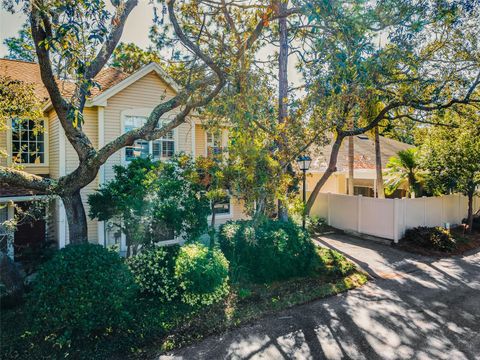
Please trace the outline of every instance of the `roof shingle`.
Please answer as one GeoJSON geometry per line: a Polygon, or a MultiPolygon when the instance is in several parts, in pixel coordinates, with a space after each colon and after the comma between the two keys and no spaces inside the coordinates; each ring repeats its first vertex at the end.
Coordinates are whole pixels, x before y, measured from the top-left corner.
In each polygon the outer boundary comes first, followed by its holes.
{"type": "MultiPolygon", "coordinates": [[[[375,169],[375,145],[374,141],[364,134],[359,136],[354,136],[354,168],[358,170],[363,169],[375,169]]],[[[385,137],[380,136],[380,144],[382,163],[382,167],[384,168],[389,159],[400,151],[414,146],[385,137]]],[[[332,148],[332,143],[323,147],[318,147],[312,150],[310,154],[312,161],[310,170],[315,171],[325,171],[328,165],[332,148]]],[[[337,171],[348,171],[348,137],[342,142],[337,159],[337,171]]]]}
{"type": "MultiPolygon", "coordinates": [[[[48,93],[42,82],[39,65],[36,63],[17,60],[4,59],[0,59],[0,76],[7,76],[15,80],[19,80],[34,85],[36,94],[41,101],[48,100],[48,93]]],[[[95,80],[101,87],[92,89],[92,93],[91,97],[95,97],[130,76],[117,69],[109,67],[106,67],[101,70],[99,74],[95,77],[95,80]]],[[[63,96],[68,97],[72,95],[75,90],[75,83],[72,81],[59,79],[57,82],[61,91],[63,96]]]]}

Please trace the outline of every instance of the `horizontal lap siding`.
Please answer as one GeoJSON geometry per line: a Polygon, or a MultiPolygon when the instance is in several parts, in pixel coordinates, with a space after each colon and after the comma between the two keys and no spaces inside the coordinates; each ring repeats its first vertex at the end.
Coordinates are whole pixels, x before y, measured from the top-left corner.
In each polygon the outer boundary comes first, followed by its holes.
{"type": "Polygon", "coordinates": [[[7,164],[7,159],[5,156],[5,155],[7,151],[7,134],[6,130],[0,130],[0,165],[2,166],[6,166],[7,164]]]}
{"type": "MultiPolygon", "coordinates": [[[[59,178],[59,137],[60,125],[58,117],[55,111],[51,110],[48,115],[49,129],[49,145],[48,149],[49,155],[49,159],[50,177],[57,179],[59,178]]],[[[51,203],[49,207],[48,230],[49,241],[50,240],[58,241],[58,227],[59,215],[57,211],[54,203],[51,203]]]]}
{"type": "Polygon", "coordinates": [[[49,124],[49,158],[50,176],[53,178],[58,179],[59,175],[59,135],[60,125],[58,117],[53,109],[49,114],[48,118],[49,124]]]}
{"type": "MultiPolygon", "coordinates": [[[[159,77],[156,73],[152,72],[123,90],[108,100],[108,104],[104,111],[105,123],[105,143],[112,141],[120,135],[122,130],[121,115],[122,111],[133,109],[153,108],[157,105],[167,100],[175,95],[174,91],[159,77]]],[[[182,152],[191,153],[192,145],[191,127],[189,123],[181,124],[176,130],[177,145],[177,151],[182,152]]],[[[106,181],[113,179],[114,175],[113,166],[121,164],[121,150],[111,156],[107,161],[105,165],[105,177],[106,181]]],[[[175,115],[171,114],[166,118],[171,118],[175,115]]]]}
{"type": "Polygon", "coordinates": [[[206,134],[204,128],[200,125],[196,124],[198,125],[195,125],[195,155],[196,157],[201,156],[206,156],[206,134]]]}

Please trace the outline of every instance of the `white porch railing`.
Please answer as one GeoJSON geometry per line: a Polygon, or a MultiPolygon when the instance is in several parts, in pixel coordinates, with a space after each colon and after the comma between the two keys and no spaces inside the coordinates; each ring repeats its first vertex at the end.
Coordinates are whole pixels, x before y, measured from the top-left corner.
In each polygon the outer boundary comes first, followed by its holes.
{"type": "MultiPolygon", "coordinates": [[[[381,199],[358,196],[351,196],[339,194],[320,193],[310,213],[313,216],[317,216],[327,219],[328,224],[339,229],[389,239],[397,242],[404,234],[407,229],[419,226],[442,226],[446,223],[452,224],[460,224],[463,218],[467,217],[468,202],[467,198],[460,194],[447,195],[439,197],[424,197],[412,199],[407,198],[399,199],[381,199]]],[[[480,197],[474,197],[474,212],[480,210],[480,197]]]]}

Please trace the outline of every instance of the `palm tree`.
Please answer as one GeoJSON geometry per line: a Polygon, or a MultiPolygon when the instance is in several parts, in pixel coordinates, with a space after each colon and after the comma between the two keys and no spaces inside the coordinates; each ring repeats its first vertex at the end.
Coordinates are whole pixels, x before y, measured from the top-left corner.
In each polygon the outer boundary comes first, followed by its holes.
{"type": "Polygon", "coordinates": [[[408,189],[406,195],[413,198],[420,193],[421,187],[420,183],[423,179],[423,172],[420,168],[417,158],[417,148],[410,148],[410,149],[399,151],[396,156],[390,158],[386,166],[387,169],[384,174],[386,178],[385,185],[385,190],[387,195],[391,195],[396,190],[404,183],[407,182],[408,189]]]}
{"type": "Polygon", "coordinates": [[[375,156],[376,177],[375,182],[376,180],[377,195],[376,193],[377,198],[385,199],[384,183],[382,171],[381,150],[380,143],[379,126],[377,125],[374,129],[375,156]]]}

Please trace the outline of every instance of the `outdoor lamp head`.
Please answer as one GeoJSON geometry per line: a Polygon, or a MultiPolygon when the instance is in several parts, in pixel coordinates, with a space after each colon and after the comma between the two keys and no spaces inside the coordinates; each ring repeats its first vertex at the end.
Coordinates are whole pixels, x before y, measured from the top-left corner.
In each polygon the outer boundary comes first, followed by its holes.
{"type": "Polygon", "coordinates": [[[300,170],[305,171],[309,170],[311,162],[311,158],[309,156],[305,155],[298,157],[297,162],[299,166],[300,170]]]}

